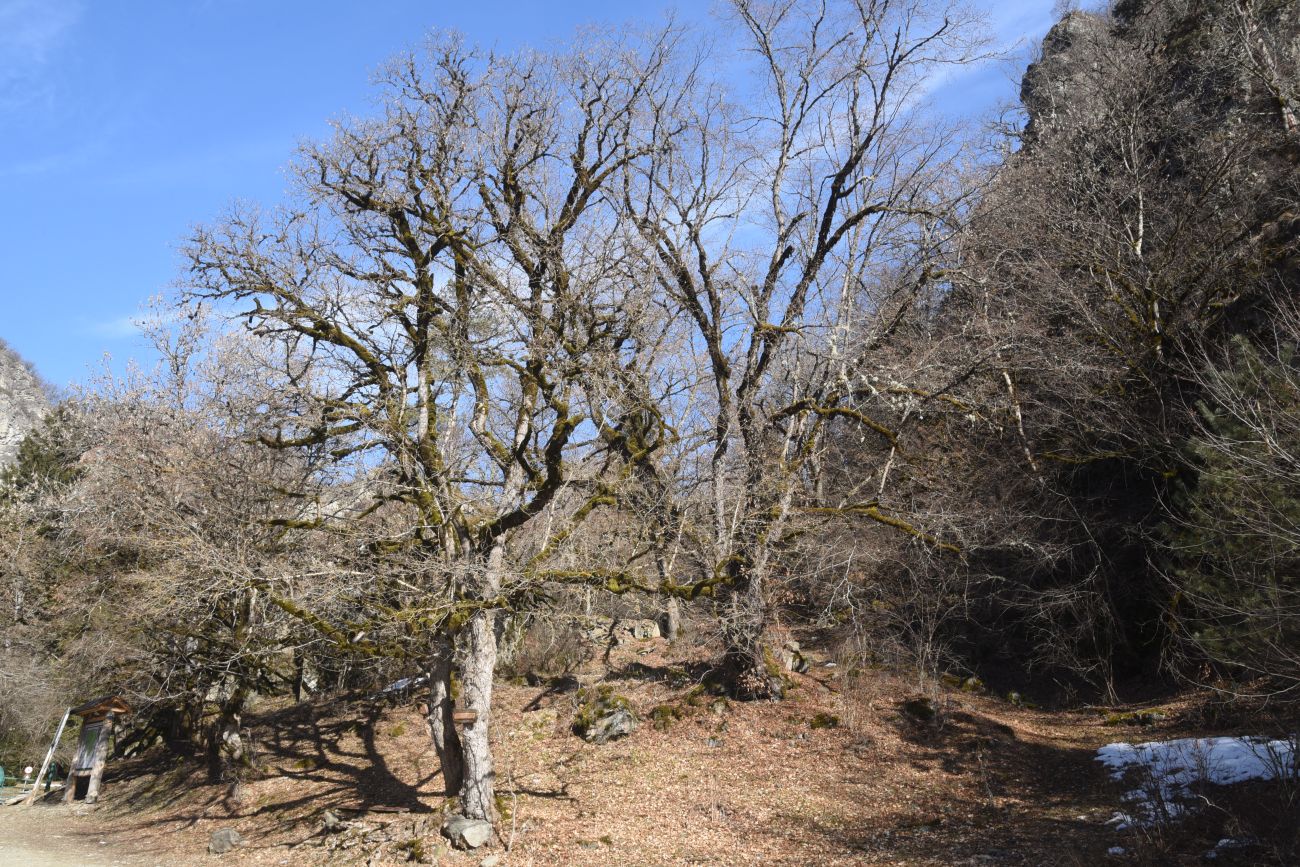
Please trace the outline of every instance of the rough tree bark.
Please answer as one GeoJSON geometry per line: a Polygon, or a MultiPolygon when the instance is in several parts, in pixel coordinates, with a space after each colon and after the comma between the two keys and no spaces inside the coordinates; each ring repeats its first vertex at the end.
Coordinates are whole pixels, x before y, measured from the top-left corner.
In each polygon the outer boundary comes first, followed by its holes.
{"type": "Polygon", "coordinates": [[[427,674],[429,686],[428,722],[433,743],[440,760],[445,794],[449,796],[457,796],[461,790],[464,777],[464,763],[462,755],[462,745],[453,719],[454,701],[452,685],[454,646],[450,636],[441,633],[433,637],[427,674]]]}

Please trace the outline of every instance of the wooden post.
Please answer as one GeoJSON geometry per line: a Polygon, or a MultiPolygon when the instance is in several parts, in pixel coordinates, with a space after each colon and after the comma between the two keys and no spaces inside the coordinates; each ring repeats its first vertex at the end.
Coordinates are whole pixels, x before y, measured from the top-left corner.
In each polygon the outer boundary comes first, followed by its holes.
{"type": "Polygon", "coordinates": [[[32,789],[23,803],[25,806],[33,804],[36,799],[41,780],[45,777],[71,712],[71,708],[67,708],[59,724],[54,738],[41,766],[40,772],[37,777],[32,789]]]}
{"type": "Polygon", "coordinates": [[[102,776],[107,759],[110,738],[113,733],[116,714],[109,711],[103,722],[95,749],[94,760],[90,773],[85,801],[88,805],[94,803],[97,799],[101,784],[102,776]]]}
{"type": "Polygon", "coordinates": [[[130,706],[119,696],[106,696],[71,709],[70,714],[82,718],[82,727],[78,742],[78,747],[69,771],[63,803],[70,803],[75,800],[79,786],[84,780],[84,798],[88,804],[97,800],[102,784],[102,777],[117,719],[131,712],[130,706]]]}

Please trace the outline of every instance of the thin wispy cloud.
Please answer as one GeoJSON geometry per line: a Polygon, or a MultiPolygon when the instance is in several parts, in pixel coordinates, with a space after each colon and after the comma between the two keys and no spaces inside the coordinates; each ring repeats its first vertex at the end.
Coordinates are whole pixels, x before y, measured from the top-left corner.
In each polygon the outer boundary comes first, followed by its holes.
{"type": "Polygon", "coordinates": [[[85,328],[87,332],[96,336],[112,339],[122,339],[140,336],[144,322],[140,316],[123,316],[100,322],[92,323],[85,328]]]}
{"type": "Polygon", "coordinates": [[[80,0],[0,0],[0,110],[12,109],[25,104],[50,98],[52,93],[47,74],[59,48],[81,18],[84,9],[80,0]]]}
{"type": "Polygon", "coordinates": [[[1023,70],[1022,59],[1038,42],[1057,18],[1052,4],[1046,0],[1015,0],[989,8],[984,24],[989,42],[987,48],[988,56],[984,61],[966,65],[947,65],[933,72],[919,88],[917,97],[945,91],[959,98],[978,86],[981,81],[1004,77],[1010,68],[1018,76],[1023,70]]]}
{"type": "Polygon", "coordinates": [[[169,309],[159,309],[147,305],[141,312],[134,315],[122,316],[89,324],[85,330],[89,333],[106,339],[124,339],[138,337],[157,330],[170,328],[181,320],[181,314],[177,311],[169,309]]]}
{"type": "MultiPolygon", "coordinates": [[[[87,324],[82,328],[85,333],[107,339],[125,339],[139,337],[160,329],[166,330],[183,322],[188,317],[185,312],[162,303],[163,296],[159,296],[153,301],[142,306],[141,311],[133,315],[125,315],[87,324]]],[[[238,319],[241,308],[233,305],[213,305],[205,303],[204,308],[214,319],[238,319]]]]}
{"type": "Polygon", "coordinates": [[[83,168],[93,164],[95,157],[104,150],[102,138],[67,150],[45,154],[7,165],[0,165],[0,177],[29,177],[54,173],[61,173],[83,168]]]}

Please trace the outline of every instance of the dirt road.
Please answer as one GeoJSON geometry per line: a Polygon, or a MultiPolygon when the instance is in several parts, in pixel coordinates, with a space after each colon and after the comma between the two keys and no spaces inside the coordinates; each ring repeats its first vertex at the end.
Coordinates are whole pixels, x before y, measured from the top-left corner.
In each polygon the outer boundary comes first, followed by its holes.
{"type": "Polygon", "coordinates": [[[91,835],[66,831],[59,820],[64,817],[54,815],[56,808],[38,806],[33,808],[11,807],[0,807],[0,867],[67,867],[72,864],[81,867],[138,867],[151,863],[136,856],[126,856],[112,852],[108,844],[91,835]]]}

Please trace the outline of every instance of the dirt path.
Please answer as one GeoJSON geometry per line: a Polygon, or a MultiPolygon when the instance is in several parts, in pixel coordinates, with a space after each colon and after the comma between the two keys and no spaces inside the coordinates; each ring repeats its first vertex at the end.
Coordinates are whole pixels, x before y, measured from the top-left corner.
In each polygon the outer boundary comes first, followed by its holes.
{"type": "Polygon", "coordinates": [[[0,864],[28,867],[65,867],[76,864],[80,867],[136,867],[157,862],[115,852],[105,839],[80,829],[81,819],[60,807],[37,806],[32,808],[0,807],[0,864]]]}

